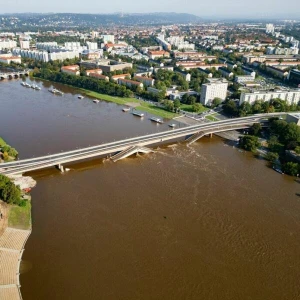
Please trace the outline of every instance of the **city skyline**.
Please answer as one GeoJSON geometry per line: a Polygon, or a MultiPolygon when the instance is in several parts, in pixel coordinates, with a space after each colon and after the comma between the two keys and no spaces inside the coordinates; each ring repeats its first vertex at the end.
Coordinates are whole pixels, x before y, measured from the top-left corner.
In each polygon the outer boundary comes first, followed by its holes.
{"type": "Polygon", "coordinates": [[[237,0],[232,0],[230,3],[218,0],[215,1],[213,6],[208,2],[204,2],[200,3],[195,0],[188,0],[183,8],[182,1],[176,0],[164,0],[166,1],[153,0],[149,6],[149,2],[145,3],[139,2],[135,0],[126,3],[125,7],[123,0],[115,0],[104,6],[95,0],[89,0],[84,2],[68,0],[63,1],[55,0],[46,3],[35,0],[31,0],[30,3],[17,0],[13,0],[5,3],[5,6],[2,6],[2,13],[80,13],[108,14],[117,13],[147,13],[164,12],[187,13],[193,14],[202,17],[208,17],[241,18],[245,17],[260,18],[280,18],[289,17],[294,18],[298,16],[295,11],[300,8],[300,4],[298,0],[291,0],[284,2],[277,0],[273,1],[269,0],[263,2],[258,0],[252,1],[250,7],[245,8],[245,3],[237,0]]]}

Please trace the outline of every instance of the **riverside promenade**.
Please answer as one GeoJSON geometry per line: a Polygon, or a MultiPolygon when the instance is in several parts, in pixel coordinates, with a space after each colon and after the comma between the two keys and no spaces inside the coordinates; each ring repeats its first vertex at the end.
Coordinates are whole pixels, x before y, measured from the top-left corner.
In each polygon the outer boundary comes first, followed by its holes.
{"type": "Polygon", "coordinates": [[[25,244],[31,233],[31,230],[24,230],[7,227],[4,231],[0,238],[0,300],[22,300],[20,289],[20,280],[19,282],[20,268],[21,260],[24,249],[25,244]]]}

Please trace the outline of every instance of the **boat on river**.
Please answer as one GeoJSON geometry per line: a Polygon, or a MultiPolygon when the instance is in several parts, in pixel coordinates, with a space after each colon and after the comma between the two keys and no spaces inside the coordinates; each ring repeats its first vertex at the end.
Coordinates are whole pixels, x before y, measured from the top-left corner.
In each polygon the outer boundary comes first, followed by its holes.
{"type": "Polygon", "coordinates": [[[121,110],[124,112],[126,112],[130,110],[130,109],[131,108],[125,107],[121,110]]]}
{"type": "Polygon", "coordinates": [[[169,127],[174,128],[176,127],[176,124],[172,123],[173,124],[169,124],[169,127]]]}
{"type": "Polygon", "coordinates": [[[149,119],[152,121],[160,124],[163,124],[163,121],[159,118],[153,117],[149,119]]]}
{"type": "Polygon", "coordinates": [[[64,95],[64,93],[63,92],[56,89],[49,89],[49,93],[50,92],[57,95],[64,95]]]}
{"type": "Polygon", "coordinates": [[[99,103],[100,101],[96,99],[92,101],[95,103],[99,103]]]}
{"type": "Polygon", "coordinates": [[[80,96],[79,94],[78,99],[83,99],[85,97],[81,95],[80,96]]]}
{"type": "Polygon", "coordinates": [[[132,114],[135,116],[142,117],[140,118],[144,117],[144,113],[139,113],[141,112],[134,111],[132,114]]]}

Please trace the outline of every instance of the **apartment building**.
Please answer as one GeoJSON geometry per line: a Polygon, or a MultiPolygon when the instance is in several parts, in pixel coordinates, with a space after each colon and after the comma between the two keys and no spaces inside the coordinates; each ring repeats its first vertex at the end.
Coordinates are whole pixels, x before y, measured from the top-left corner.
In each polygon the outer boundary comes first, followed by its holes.
{"type": "Polygon", "coordinates": [[[4,55],[0,55],[0,62],[6,64],[10,64],[12,62],[16,63],[21,64],[21,57],[17,56],[13,56],[9,55],[8,56],[4,55]]]}
{"type": "Polygon", "coordinates": [[[115,40],[114,35],[102,35],[102,37],[104,44],[110,43],[114,44],[115,42],[115,40]]]}
{"type": "Polygon", "coordinates": [[[117,81],[120,79],[132,78],[130,77],[132,76],[128,73],[124,74],[114,75],[110,78],[112,78],[112,80],[117,81]]]}
{"type": "Polygon", "coordinates": [[[123,79],[119,78],[118,80],[118,84],[127,86],[128,87],[137,86],[135,87],[143,88],[144,86],[142,82],[134,81],[135,80],[123,79]]]}
{"type": "Polygon", "coordinates": [[[289,81],[294,83],[300,85],[300,70],[294,69],[292,71],[291,69],[288,75],[288,79],[289,81]]]}
{"type": "Polygon", "coordinates": [[[86,42],[86,43],[88,50],[97,50],[98,49],[98,45],[97,42],[88,42],[90,41],[86,42]]]}
{"type": "Polygon", "coordinates": [[[238,75],[235,77],[235,81],[238,83],[242,83],[251,82],[255,80],[255,76],[249,75],[238,75]]]}
{"type": "Polygon", "coordinates": [[[266,66],[266,70],[271,73],[277,76],[282,79],[284,79],[288,76],[289,72],[285,70],[275,66],[266,66]]]}
{"type": "Polygon", "coordinates": [[[78,76],[80,75],[79,66],[77,65],[72,65],[68,66],[65,66],[61,67],[61,72],[71,75],[75,75],[78,76]]]}
{"type": "Polygon", "coordinates": [[[0,39],[0,50],[5,49],[11,49],[16,47],[17,45],[16,41],[5,39],[0,39]]]}
{"type": "Polygon", "coordinates": [[[164,35],[162,34],[160,35],[156,38],[156,39],[158,43],[162,46],[164,50],[166,50],[170,51],[171,49],[171,44],[170,44],[166,41],[165,40],[164,35]]]}
{"type": "Polygon", "coordinates": [[[285,91],[280,90],[276,91],[262,91],[250,93],[244,93],[246,92],[241,93],[240,99],[239,103],[240,105],[245,102],[252,104],[257,100],[261,100],[265,102],[267,102],[273,99],[278,98],[285,101],[289,104],[297,104],[300,100],[300,89],[296,89],[294,90],[285,91]]]}
{"type": "Polygon", "coordinates": [[[27,40],[20,40],[20,48],[23,49],[29,49],[30,47],[30,42],[27,40]]]}
{"type": "Polygon", "coordinates": [[[223,79],[209,79],[209,83],[204,83],[201,88],[201,93],[200,102],[204,105],[211,105],[212,101],[216,98],[220,98],[223,102],[226,98],[227,94],[228,83],[227,80],[223,79]]]}
{"type": "Polygon", "coordinates": [[[156,81],[152,78],[141,76],[135,76],[135,78],[134,79],[139,82],[142,82],[144,86],[153,86],[155,82],[156,81]]]}
{"type": "Polygon", "coordinates": [[[166,51],[162,51],[164,50],[160,51],[148,51],[148,55],[150,58],[151,59],[155,59],[163,57],[163,58],[168,57],[168,58],[170,57],[170,53],[166,51]]]}
{"type": "Polygon", "coordinates": [[[100,69],[94,69],[92,70],[87,70],[86,72],[86,76],[92,77],[95,78],[102,80],[109,81],[109,77],[104,75],[102,75],[102,70],[100,69]]]}

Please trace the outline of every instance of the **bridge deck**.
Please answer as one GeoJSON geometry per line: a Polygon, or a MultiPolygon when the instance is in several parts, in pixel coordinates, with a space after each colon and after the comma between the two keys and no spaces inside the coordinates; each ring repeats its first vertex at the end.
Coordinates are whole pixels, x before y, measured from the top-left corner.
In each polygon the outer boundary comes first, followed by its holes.
{"type": "Polygon", "coordinates": [[[287,113],[274,113],[270,114],[261,114],[247,117],[223,120],[215,122],[194,125],[182,128],[174,129],[166,131],[128,139],[104,144],[66,152],[34,158],[0,164],[0,173],[7,175],[23,174],[24,173],[57,165],[64,164],[94,157],[104,156],[123,151],[131,147],[135,147],[138,145],[142,147],[177,139],[192,135],[202,131],[207,134],[244,128],[246,128],[257,122],[264,123],[271,117],[283,115],[287,113]]]}

